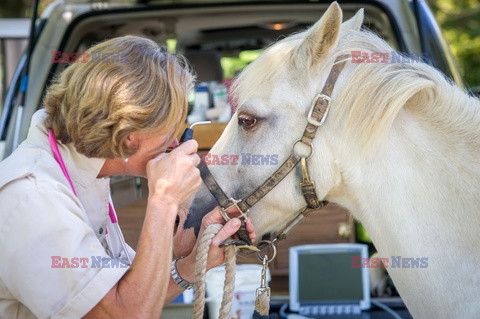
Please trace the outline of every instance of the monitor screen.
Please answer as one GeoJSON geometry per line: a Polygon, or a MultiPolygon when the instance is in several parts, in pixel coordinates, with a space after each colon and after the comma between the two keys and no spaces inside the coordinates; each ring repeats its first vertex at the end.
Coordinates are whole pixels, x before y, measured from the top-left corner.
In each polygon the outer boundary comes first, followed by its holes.
{"type": "Polygon", "coordinates": [[[318,254],[306,252],[307,253],[300,253],[298,257],[298,270],[299,298],[300,302],[342,301],[359,300],[363,298],[362,277],[362,268],[352,268],[352,256],[359,256],[359,252],[353,253],[338,253],[318,254]]]}
{"type": "Polygon", "coordinates": [[[298,311],[302,305],[358,305],[362,309],[370,309],[370,300],[368,276],[368,268],[353,267],[353,257],[368,258],[368,246],[361,244],[343,243],[341,244],[319,244],[290,247],[289,265],[290,305],[291,310],[298,311]]]}

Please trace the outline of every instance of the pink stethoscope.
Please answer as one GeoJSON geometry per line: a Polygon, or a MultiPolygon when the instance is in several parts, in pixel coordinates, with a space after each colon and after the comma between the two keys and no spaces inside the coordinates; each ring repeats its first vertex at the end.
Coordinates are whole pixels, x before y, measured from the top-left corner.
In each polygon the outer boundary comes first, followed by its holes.
{"type": "MultiPolygon", "coordinates": [[[[68,172],[65,165],[57,144],[53,131],[49,128],[48,133],[50,146],[53,153],[55,159],[58,163],[72,190],[76,197],[77,194],[74,188],[72,181],[68,172]]],[[[109,216],[112,223],[116,231],[117,235],[120,240],[122,247],[130,265],[132,264],[131,258],[128,253],[127,246],[124,238],[119,226],[116,214],[111,201],[109,201],[109,216]]],[[[106,228],[106,235],[108,241],[108,231],[106,228]]],[[[111,242],[108,246],[112,247],[111,242]]]]}

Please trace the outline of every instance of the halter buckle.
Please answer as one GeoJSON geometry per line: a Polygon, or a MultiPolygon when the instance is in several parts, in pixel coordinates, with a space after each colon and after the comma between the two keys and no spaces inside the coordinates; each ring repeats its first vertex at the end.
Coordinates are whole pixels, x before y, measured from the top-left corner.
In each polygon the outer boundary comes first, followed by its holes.
{"type": "Polygon", "coordinates": [[[227,222],[231,219],[228,215],[227,213],[230,208],[235,207],[236,207],[239,212],[240,212],[240,217],[238,218],[244,218],[246,222],[248,219],[249,208],[248,210],[244,212],[238,205],[241,201],[242,200],[237,200],[233,198],[230,198],[229,200],[231,204],[225,208],[221,207],[220,208],[221,214],[225,221],[227,222]]]}
{"type": "Polygon", "coordinates": [[[324,122],[329,112],[331,101],[331,97],[325,94],[318,94],[313,101],[310,108],[307,118],[308,123],[318,127],[322,125],[323,125],[324,122]],[[326,100],[327,104],[325,111],[320,120],[315,119],[312,115],[315,108],[317,104],[319,99],[326,100]]]}

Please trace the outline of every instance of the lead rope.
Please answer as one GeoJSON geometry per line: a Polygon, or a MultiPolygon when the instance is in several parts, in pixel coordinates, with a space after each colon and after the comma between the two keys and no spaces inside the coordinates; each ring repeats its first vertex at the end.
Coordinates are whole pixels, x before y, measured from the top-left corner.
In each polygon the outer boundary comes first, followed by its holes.
{"type": "MultiPolygon", "coordinates": [[[[223,226],[222,224],[214,224],[208,226],[201,238],[196,258],[195,275],[195,282],[194,286],[195,290],[194,301],[193,319],[202,319],[204,315],[205,297],[205,278],[206,272],[208,251],[212,240],[223,226]]],[[[236,256],[236,246],[225,246],[225,278],[223,296],[219,314],[219,319],[229,319],[231,311],[233,297],[235,278],[236,256]]]]}
{"type": "MultiPolygon", "coordinates": [[[[204,315],[205,299],[205,278],[206,274],[208,250],[212,240],[223,226],[222,224],[214,224],[207,227],[200,240],[199,247],[197,252],[195,270],[195,282],[194,287],[195,291],[194,300],[193,319],[202,319],[204,315]]],[[[222,301],[219,313],[219,319],[227,319],[231,318],[231,312],[235,280],[236,258],[236,253],[237,247],[233,245],[225,246],[225,277],[223,295],[222,301]]],[[[261,284],[256,293],[255,310],[252,318],[259,319],[264,319],[268,318],[270,303],[270,288],[266,286],[267,282],[267,271],[268,263],[272,261],[276,254],[276,250],[274,246],[274,256],[269,260],[265,255],[263,262],[261,284]]]]}

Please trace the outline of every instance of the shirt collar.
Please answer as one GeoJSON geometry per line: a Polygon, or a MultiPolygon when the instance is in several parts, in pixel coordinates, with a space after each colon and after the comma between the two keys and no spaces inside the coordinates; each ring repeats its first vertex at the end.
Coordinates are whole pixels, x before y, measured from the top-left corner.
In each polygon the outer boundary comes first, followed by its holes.
{"type": "MultiPolygon", "coordinates": [[[[102,158],[90,158],[77,152],[73,144],[74,143],[63,144],[57,141],[57,144],[70,176],[74,181],[85,187],[96,181],[100,171],[106,160],[102,158]]],[[[48,130],[45,124],[45,122],[47,115],[44,109],[42,109],[34,113],[27,138],[30,143],[37,145],[51,152],[51,150],[48,138],[48,130]]]]}

